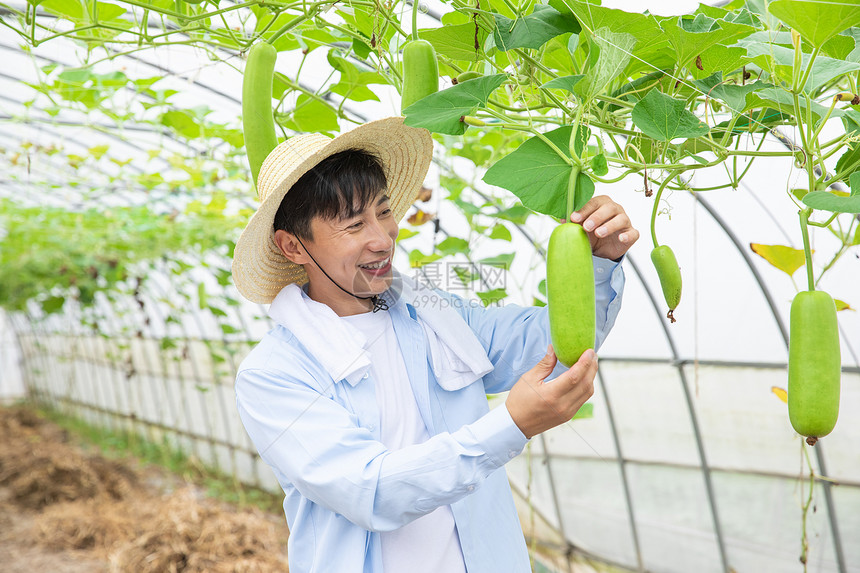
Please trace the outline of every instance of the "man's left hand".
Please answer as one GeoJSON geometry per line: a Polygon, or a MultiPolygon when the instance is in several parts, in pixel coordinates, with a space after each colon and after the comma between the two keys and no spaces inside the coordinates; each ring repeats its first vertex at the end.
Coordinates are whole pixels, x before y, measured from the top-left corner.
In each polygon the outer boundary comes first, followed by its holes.
{"type": "Polygon", "coordinates": [[[572,223],[581,223],[589,238],[593,254],[598,257],[615,260],[623,256],[638,239],[640,234],[633,226],[628,216],[622,207],[607,196],[594,196],[579,210],[572,213],[570,217],[572,223]]]}

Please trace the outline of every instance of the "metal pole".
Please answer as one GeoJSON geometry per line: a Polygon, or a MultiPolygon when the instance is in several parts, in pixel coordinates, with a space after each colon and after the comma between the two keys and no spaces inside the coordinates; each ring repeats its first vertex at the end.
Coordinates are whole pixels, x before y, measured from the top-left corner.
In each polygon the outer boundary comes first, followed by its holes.
{"type": "Polygon", "coordinates": [[[707,461],[700,429],[692,398],[689,391],[686,374],[683,366],[678,361],[679,355],[672,336],[669,331],[656,298],[644,278],[632,255],[628,254],[627,259],[644,288],[659,319],[660,324],[663,329],[678,371],[684,396],[689,411],[695,439],[701,463],[707,496],[721,560],[723,571],[730,572],[724,538],[721,528],[713,487],[710,468],[707,461]]]}

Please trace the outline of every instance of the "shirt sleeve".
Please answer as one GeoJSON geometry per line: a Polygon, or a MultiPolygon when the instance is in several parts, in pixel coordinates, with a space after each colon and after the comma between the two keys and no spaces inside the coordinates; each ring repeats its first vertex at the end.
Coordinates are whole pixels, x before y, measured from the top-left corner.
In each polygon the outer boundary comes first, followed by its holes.
{"type": "Polygon", "coordinates": [[[311,375],[306,372],[287,373],[247,368],[239,373],[236,386],[238,410],[246,430],[262,457],[272,468],[285,489],[291,485],[309,500],[343,516],[359,526],[372,531],[389,531],[400,527],[440,506],[450,504],[471,493],[493,472],[522,451],[527,441],[503,405],[453,433],[441,433],[423,443],[392,451],[373,438],[371,431],[361,426],[354,414],[318,387],[318,381],[301,379],[311,375]]]}
{"type": "MultiPolygon", "coordinates": [[[[450,305],[454,308],[461,309],[464,318],[485,348],[494,370],[483,378],[487,393],[495,393],[509,390],[522,374],[531,368],[544,356],[551,340],[547,307],[526,307],[511,305],[485,307],[461,303],[450,305]]],[[[596,330],[595,350],[599,349],[614,324],[620,309],[625,279],[621,263],[593,256],[595,282],[596,330]]],[[[566,368],[559,362],[551,377],[559,376],[566,368]]],[[[448,292],[445,296],[456,297],[448,292]]]]}

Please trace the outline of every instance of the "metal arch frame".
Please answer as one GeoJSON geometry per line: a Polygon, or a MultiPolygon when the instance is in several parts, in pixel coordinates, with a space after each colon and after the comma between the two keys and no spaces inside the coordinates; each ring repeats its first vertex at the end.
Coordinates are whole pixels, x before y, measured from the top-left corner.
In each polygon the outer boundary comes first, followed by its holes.
{"type": "Polygon", "coordinates": [[[679,360],[679,355],[672,335],[669,331],[662,314],[661,306],[635,261],[635,257],[629,255],[627,259],[641,283],[663,329],[672,354],[672,363],[677,369],[686,403],[687,403],[702,469],[708,501],[722,565],[724,571],[728,573],[732,570],[729,566],[716,500],[711,479],[711,471],[707,459],[695,409],[689,390],[685,369],[679,360]]]}

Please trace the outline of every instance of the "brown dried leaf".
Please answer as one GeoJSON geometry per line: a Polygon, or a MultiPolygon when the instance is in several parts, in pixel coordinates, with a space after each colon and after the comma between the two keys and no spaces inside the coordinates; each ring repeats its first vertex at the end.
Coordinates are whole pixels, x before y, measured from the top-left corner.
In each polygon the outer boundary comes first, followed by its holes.
{"type": "Polygon", "coordinates": [[[411,215],[407,218],[407,222],[413,226],[417,226],[422,225],[434,219],[435,214],[425,212],[419,209],[415,213],[411,215]]]}

